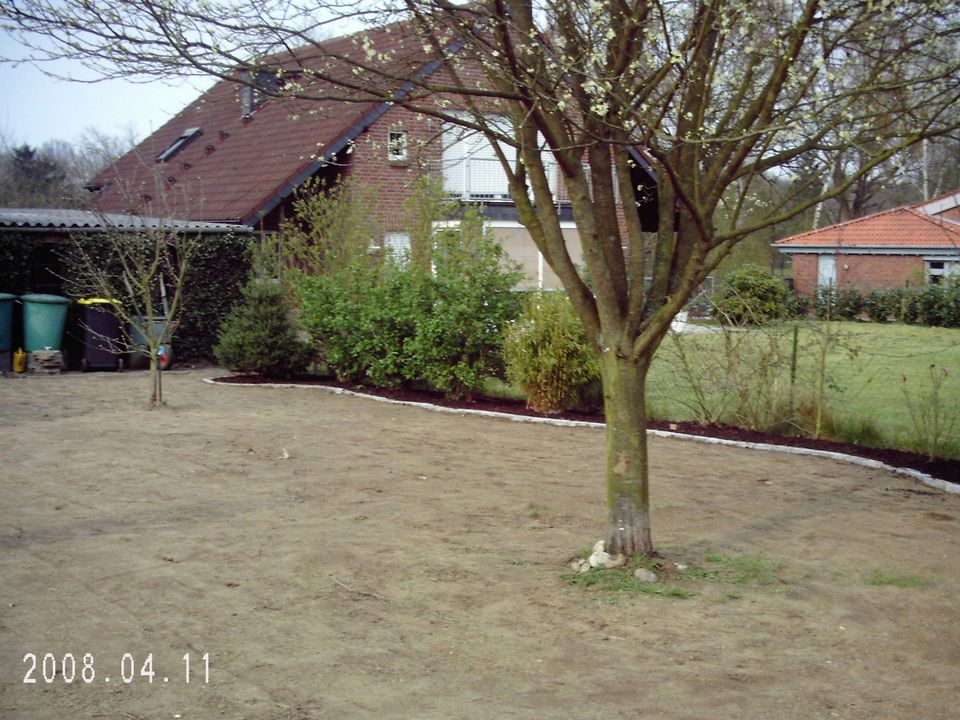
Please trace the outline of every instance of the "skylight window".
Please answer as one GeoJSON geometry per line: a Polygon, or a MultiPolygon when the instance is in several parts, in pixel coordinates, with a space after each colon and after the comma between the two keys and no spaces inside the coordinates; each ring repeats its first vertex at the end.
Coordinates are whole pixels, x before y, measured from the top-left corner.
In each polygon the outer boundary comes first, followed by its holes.
{"type": "Polygon", "coordinates": [[[161,153],[156,158],[156,163],[163,163],[168,161],[184,148],[189,143],[202,134],[202,129],[199,127],[189,128],[176,139],[161,153]]]}

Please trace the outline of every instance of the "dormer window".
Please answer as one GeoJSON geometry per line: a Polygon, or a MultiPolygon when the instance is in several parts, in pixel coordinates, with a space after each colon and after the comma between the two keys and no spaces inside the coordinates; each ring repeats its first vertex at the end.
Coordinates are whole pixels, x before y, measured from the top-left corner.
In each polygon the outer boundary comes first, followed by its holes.
{"type": "Polygon", "coordinates": [[[405,162],[407,159],[407,133],[404,131],[391,131],[388,133],[387,154],[389,162],[405,162]]]}
{"type": "Polygon", "coordinates": [[[165,163],[173,157],[187,145],[202,134],[202,129],[199,127],[188,128],[188,129],[176,139],[161,153],[156,158],[156,163],[165,163]]]}

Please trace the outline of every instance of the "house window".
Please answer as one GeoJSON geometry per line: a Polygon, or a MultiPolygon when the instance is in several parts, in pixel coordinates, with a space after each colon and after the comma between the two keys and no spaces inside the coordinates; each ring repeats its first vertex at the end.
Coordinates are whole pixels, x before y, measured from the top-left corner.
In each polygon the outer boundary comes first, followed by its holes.
{"type": "Polygon", "coordinates": [[[926,275],[927,283],[933,285],[940,284],[946,276],[960,276],[960,261],[940,260],[926,260],[926,275]]]}
{"type": "Polygon", "coordinates": [[[403,162],[407,160],[407,135],[406,131],[390,131],[388,134],[387,153],[389,162],[403,162]]]}
{"type": "Polygon", "coordinates": [[[184,147],[202,134],[202,129],[199,127],[189,128],[171,143],[167,148],[156,157],[156,163],[165,163],[183,149],[184,147]]]}
{"type": "Polygon", "coordinates": [[[408,260],[411,247],[410,234],[403,232],[387,232],[384,237],[384,248],[386,256],[396,262],[403,264],[408,260]]]}

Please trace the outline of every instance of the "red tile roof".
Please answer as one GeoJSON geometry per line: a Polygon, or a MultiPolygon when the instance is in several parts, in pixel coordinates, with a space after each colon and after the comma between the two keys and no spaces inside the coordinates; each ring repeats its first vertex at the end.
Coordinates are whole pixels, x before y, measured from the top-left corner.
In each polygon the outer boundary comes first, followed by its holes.
{"type": "MultiPolygon", "coordinates": [[[[343,89],[334,92],[330,85],[316,82],[309,88],[323,98],[315,100],[270,99],[245,119],[241,116],[240,85],[224,80],[205,93],[90,184],[108,184],[96,201],[103,212],[143,212],[198,220],[255,223],[259,214],[265,213],[347,144],[367,124],[389,108],[384,102],[345,102],[343,89]],[[162,164],[155,159],[188,129],[199,127],[203,132],[162,164]]],[[[324,42],[324,53],[360,58],[365,58],[364,37],[378,53],[384,53],[398,77],[390,89],[401,89],[404,77],[412,77],[428,60],[421,42],[413,42],[396,25],[324,42]]],[[[335,75],[346,72],[346,65],[301,50],[295,59],[287,55],[282,66],[335,75]]],[[[279,55],[267,60],[276,63],[279,55]]]]}
{"type": "Polygon", "coordinates": [[[960,223],[938,218],[919,211],[913,207],[902,207],[782,239],[774,243],[775,247],[788,251],[792,248],[811,247],[838,248],[903,248],[905,255],[915,248],[918,252],[928,248],[960,249],[960,223]]]}

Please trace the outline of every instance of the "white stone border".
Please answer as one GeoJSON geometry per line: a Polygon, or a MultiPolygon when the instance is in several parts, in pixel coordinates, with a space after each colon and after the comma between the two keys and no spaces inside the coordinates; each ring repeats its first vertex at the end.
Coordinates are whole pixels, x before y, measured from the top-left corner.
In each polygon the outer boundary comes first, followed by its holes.
{"type": "MultiPolygon", "coordinates": [[[[756,443],[650,429],[647,434],[659,437],[687,440],[701,443],[825,458],[875,469],[885,470],[917,480],[923,484],[947,493],[960,494],[960,486],[911,468],[895,467],[879,461],[842,453],[806,448],[765,443],[756,443]]],[[[504,419],[516,422],[571,427],[605,428],[604,423],[512,414],[494,411],[447,407],[430,403],[398,400],[325,385],[286,383],[233,383],[223,382],[207,376],[202,382],[222,386],[237,386],[275,389],[282,388],[306,388],[322,390],[337,395],[348,395],[396,405],[415,407],[443,413],[470,415],[504,419]]]]}

